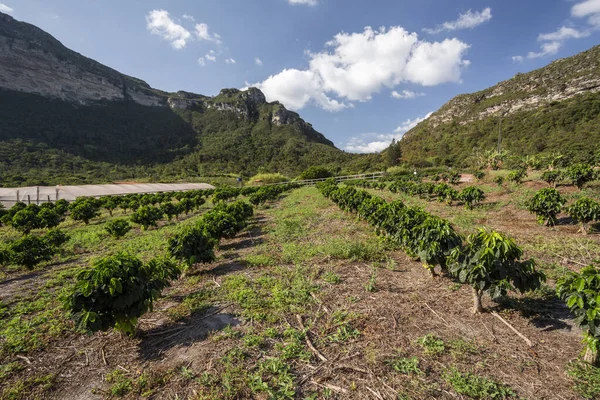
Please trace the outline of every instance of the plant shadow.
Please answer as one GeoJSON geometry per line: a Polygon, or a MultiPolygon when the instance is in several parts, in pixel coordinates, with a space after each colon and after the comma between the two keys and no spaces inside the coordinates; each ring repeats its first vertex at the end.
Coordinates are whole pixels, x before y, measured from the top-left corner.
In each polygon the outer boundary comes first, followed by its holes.
{"type": "Polygon", "coordinates": [[[557,297],[556,294],[545,293],[543,296],[534,298],[530,297],[515,298],[506,296],[497,300],[498,305],[492,311],[499,311],[503,309],[511,309],[519,312],[525,318],[529,319],[532,324],[543,331],[565,330],[570,331],[573,325],[567,322],[573,318],[566,304],[557,297]]]}

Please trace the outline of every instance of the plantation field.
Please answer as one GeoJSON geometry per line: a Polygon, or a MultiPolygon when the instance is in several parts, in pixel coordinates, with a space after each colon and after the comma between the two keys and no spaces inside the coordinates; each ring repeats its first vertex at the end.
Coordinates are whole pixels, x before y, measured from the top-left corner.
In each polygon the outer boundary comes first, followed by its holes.
{"type": "MultiPolygon", "coordinates": [[[[193,226],[215,206],[210,200],[177,220],[164,220],[144,231],[136,225],[120,240],[105,233],[105,222],[132,215],[116,209],[111,217],[105,210],[88,224],[67,218],[58,227],[71,236],[52,259],[29,271],[11,265],[0,270],[0,399],[105,399],[109,398],[212,399],[455,399],[480,398],[575,399],[600,397],[600,371],[577,361],[583,347],[581,330],[576,326],[566,304],[555,295],[555,281],[570,270],[576,271],[600,258],[600,234],[583,235],[567,215],[559,214],[556,227],[540,226],[526,208],[526,200],[547,184],[535,181],[497,186],[489,176],[473,184],[483,190],[487,198],[470,209],[383,189],[367,191],[388,201],[400,200],[408,206],[420,206],[430,213],[446,219],[464,236],[483,226],[506,233],[524,250],[523,259],[533,258],[548,278],[537,291],[520,294],[511,292],[495,301],[483,296],[484,313],[472,314],[472,289],[445,275],[433,278],[421,264],[390,241],[383,240],[366,221],[342,209],[312,186],[285,192],[276,200],[256,207],[248,226],[234,237],[221,239],[213,262],[194,265],[162,292],[152,311],[140,317],[135,336],[112,330],[90,334],[75,326],[62,306],[61,297],[69,293],[78,273],[99,258],[127,252],[146,262],[168,252],[168,239],[185,226],[193,226]]],[[[600,187],[592,183],[582,191],[570,186],[557,187],[570,203],[583,196],[599,199],[600,187]]],[[[0,226],[0,241],[9,242],[21,236],[14,228],[0,226]]],[[[472,184],[456,185],[458,190],[472,184]]]]}

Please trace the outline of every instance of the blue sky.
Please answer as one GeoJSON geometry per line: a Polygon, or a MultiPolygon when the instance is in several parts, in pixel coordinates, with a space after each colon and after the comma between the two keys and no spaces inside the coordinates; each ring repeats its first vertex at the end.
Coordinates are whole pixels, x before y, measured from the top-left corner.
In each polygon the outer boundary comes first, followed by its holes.
{"type": "Polygon", "coordinates": [[[221,88],[259,86],[271,101],[278,100],[294,110],[342,149],[357,152],[379,151],[417,122],[458,94],[478,91],[515,75],[541,67],[558,58],[570,56],[598,44],[600,36],[600,0],[386,0],[195,0],[163,1],[0,0],[0,10],[46,30],[68,47],[124,73],[143,79],[154,87],[169,91],[183,90],[214,96],[221,88]]]}

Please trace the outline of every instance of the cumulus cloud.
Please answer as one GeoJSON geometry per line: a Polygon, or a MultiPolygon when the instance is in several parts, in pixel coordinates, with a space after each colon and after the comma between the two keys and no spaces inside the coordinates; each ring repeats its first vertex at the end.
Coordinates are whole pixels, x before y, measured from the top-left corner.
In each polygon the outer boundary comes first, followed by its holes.
{"type": "Polygon", "coordinates": [[[214,50],[210,50],[209,53],[206,54],[205,57],[208,60],[214,62],[216,61],[216,55],[214,50]]]}
{"type": "Polygon", "coordinates": [[[229,58],[224,61],[228,64],[236,64],[236,60],[232,58],[229,58]]]}
{"type": "Polygon", "coordinates": [[[306,52],[310,60],[306,70],[286,69],[254,85],[262,90],[270,101],[279,100],[292,109],[300,109],[310,102],[330,111],[337,111],[352,106],[351,101],[368,101],[374,93],[380,92],[384,88],[392,88],[403,82],[415,83],[425,86],[432,86],[448,82],[460,82],[461,72],[470,63],[463,58],[470,46],[456,39],[447,39],[441,42],[428,42],[419,39],[417,33],[409,33],[401,27],[397,26],[387,29],[383,27],[375,30],[367,26],[363,32],[349,34],[341,32],[325,45],[325,49],[317,53],[306,52]]]}
{"type": "Polygon", "coordinates": [[[0,12],[6,13],[9,14],[13,12],[14,11],[13,8],[12,8],[5,4],[1,3],[0,4],[0,12]]]}
{"type": "Polygon", "coordinates": [[[304,5],[315,6],[318,4],[318,0],[288,0],[289,3],[293,5],[304,5]]]}
{"type": "Polygon", "coordinates": [[[577,4],[572,7],[571,12],[572,16],[580,18],[588,17],[588,22],[592,25],[596,27],[600,27],[600,0],[587,0],[577,4]]]}
{"type": "Polygon", "coordinates": [[[263,64],[262,60],[258,57],[255,57],[255,64],[259,66],[262,66],[263,64]]]}
{"type": "Polygon", "coordinates": [[[464,29],[472,29],[488,21],[492,18],[491,8],[488,7],[480,12],[468,10],[465,14],[460,14],[457,20],[445,22],[433,29],[425,28],[422,30],[430,34],[436,34],[445,31],[452,31],[464,29]]]}
{"type": "Polygon", "coordinates": [[[402,92],[392,91],[391,95],[393,98],[400,99],[410,99],[426,95],[423,93],[419,93],[409,90],[402,90],[402,92]]]}
{"type": "Polygon", "coordinates": [[[176,49],[181,49],[185,47],[192,36],[190,32],[181,25],[176,23],[173,19],[171,19],[168,12],[164,10],[152,10],[146,17],[147,25],[147,29],[151,31],[151,33],[157,35],[170,42],[172,47],[176,49]]]}
{"type": "Polygon", "coordinates": [[[392,134],[385,134],[369,133],[361,135],[357,137],[350,138],[344,148],[346,151],[358,153],[373,153],[380,152],[386,149],[393,140],[400,140],[405,133],[416,126],[419,123],[427,119],[432,113],[430,112],[423,117],[419,117],[414,119],[408,119],[401,124],[392,134]]]}
{"type": "Polygon", "coordinates": [[[195,18],[192,16],[188,14],[185,14],[181,17],[187,20],[195,22],[195,18]]]}
{"type": "Polygon", "coordinates": [[[524,61],[524,57],[522,56],[512,56],[512,59],[514,62],[521,63],[524,61]]]}

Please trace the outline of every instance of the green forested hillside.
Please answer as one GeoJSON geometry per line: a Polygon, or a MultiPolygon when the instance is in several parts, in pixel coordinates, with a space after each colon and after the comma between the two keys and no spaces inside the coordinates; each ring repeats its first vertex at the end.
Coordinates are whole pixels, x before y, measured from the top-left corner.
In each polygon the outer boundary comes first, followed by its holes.
{"type": "Polygon", "coordinates": [[[355,172],[377,167],[380,157],[352,155],[336,148],[324,137],[301,120],[290,124],[276,125],[271,123],[272,113],[280,104],[263,104],[256,107],[255,114],[245,118],[234,111],[227,111],[197,107],[190,109],[172,109],[168,107],[147,107],[129,101],[101,103],[85,106],[31,94],[0,91],[0,161],[0,182],[1,186],[50,184],[109,182],[119,180],[161,180],[166,181],[227,173],[251,175],[261,171],[275,171],[294,175],[312,165],[324,165],[336,170],[355,172]]]}
{"type": "Polygon", "coordinates": [[[401,142],[404,162],[415,165],[471,165],[477,154],[496,148],[501,119],[502,148],[518,156],[560,151],[576,161],[587,160],[600,151],[600,45],[569,58],[558,60],[541,69],[517,75],[510,79],[476,93],[457,96],[405,135],[401,142]]]}

